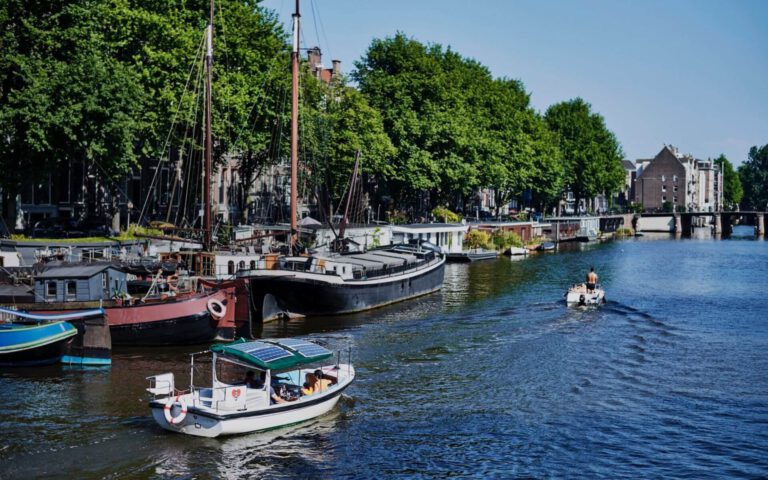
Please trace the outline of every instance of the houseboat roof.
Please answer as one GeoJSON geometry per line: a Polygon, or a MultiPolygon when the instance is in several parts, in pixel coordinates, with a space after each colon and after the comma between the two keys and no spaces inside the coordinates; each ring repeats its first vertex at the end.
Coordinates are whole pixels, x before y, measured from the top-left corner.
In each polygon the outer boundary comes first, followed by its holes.
{"type": "Polygon", "coordinates": [[[116,266],[110,263],[100,263],[98,264],[70,265],[56,266],[48,268],[41,273],[36,275],[36,278],[50,279],[51,278],[90,278],[100,273],[109,268],[118,269],[116,266]]]}
{"type": "Polygon", "coordinates": [[[460,231],[465,231],[469,228],[466,224],[454,223],[421,223],[415,224],[391,225],[392,231],[460,231]]]}
{"type": "Polygon", "coordinates": [[[238,363],[244,363],[265,370],[283,370],[328,359],[333,356],[332,352],[324,347],[305,340],[292,338],[274,339],[254,341],[248,341],[242,339],[226,344],[216,344],[211,347],[211,351],[224,358],[228,358],[238,363]]]}

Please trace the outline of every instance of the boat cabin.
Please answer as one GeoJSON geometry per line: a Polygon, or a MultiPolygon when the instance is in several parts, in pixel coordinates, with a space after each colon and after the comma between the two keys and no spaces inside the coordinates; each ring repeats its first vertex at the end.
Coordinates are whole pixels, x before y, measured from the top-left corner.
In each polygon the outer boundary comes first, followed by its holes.
{"type": "Polygon", "coordinates": [[[427,241],[439,247],[443,253],[457,253],[462,251],[464,238],[470,226],[463,224],[434,223],[423,224],[391,225],[392,244],[408,243],[412,240],[422,240],[427,241]]]}
{"type": "Polygon", "coordinates": [[[50,267],[34,277],[34,294],[37,299],[46,303],[63,302],[80,302],[110,299],[117,295],[124,295],[127,291],[127,284],[126,273],[112,264],[89,264],[85,265],[64,265],[50,267]]]}

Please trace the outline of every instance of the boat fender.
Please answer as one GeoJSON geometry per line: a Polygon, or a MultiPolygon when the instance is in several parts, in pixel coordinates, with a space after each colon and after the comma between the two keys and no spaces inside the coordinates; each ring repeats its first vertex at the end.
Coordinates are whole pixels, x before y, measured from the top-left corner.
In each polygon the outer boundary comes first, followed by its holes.
{"type": "Polygon", "coordinates": [[[186,416],[188,409],[186,404],[180,395],[175,397],[169,397],[165,405],[164,410],[164,415],[166,420],[170,425],[174,425],[182,422],[186,416]],[[180,414],[174,417],[171,412],[174,405],[178,404],[181,409],[180,414]]]}
{"type": "Polygon", "coordinates": [[[219,319],[223,318],[226,314],[226,306],[220,301],[213,298],[208,300],[207,305],[208,310],[215,319],[219,319]]]}

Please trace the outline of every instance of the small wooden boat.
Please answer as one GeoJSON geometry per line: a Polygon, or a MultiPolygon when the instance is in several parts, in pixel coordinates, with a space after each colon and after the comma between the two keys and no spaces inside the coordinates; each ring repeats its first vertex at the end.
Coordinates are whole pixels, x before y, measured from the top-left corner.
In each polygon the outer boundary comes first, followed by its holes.
{"type": "Polygon", "coordinates": [[[5,317],[13,317],[11,322],[0,323],[0,366],[31,366],[52,364],[60,361],[65,352],[65,348],[78,334],[78,329],[67,320],[73,321],[94,316],[104,316],[104,311],[100,309],[64,314],[56,314],[42,315],[8,309],[0,307],[0,313],[5,317]]]}
{"type": "Polygon", "coordinates": [[[585,283],[573,284],[566,293],[566,302],[568,306],[597,306],[605,302],[605,291],[598,283],[593,290],[588,290],[585,283]]]}
{"type": "Polygon", "coordinates": [[[322,346],[300,339],[272,339],[246,342],[241,340],[226,344],[213,345],[210,350],[192,355],[190,388],[184,392],[176,391],[173,373],[149,376],[150,386],[147,390],[153,397],[149,404],[155,421],[164,429],[201,437],[213,437],[261,431],[301,422],[317,417],[331,410],[337,403],[342,393],[354,380],[355,371],[352,365],[338,363],[317,367],[318,363],[332,359],[333,353],[322,346]],[[211,386],[201,387],[194,384],[195,359],[205,355],[211,355],[211,386]],[[309,392],[302,388],[303,383],[318,374],[325,379],[326,385],[320,385],[320,379],[309,392]],[[248,378],[248,370],[253,378],[262,378],[257,384],[243,382],[243,377],[248,378]]]}

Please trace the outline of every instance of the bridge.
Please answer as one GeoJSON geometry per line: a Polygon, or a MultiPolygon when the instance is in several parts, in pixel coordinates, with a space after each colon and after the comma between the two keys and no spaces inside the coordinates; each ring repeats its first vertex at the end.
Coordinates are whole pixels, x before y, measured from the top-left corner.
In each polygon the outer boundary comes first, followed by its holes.
{"type": "Polygon", "coordinates": [[[755,237],[763,237],[765,233],[765,212],[755,211],[723,211],[719,212],[696,212],[674,213],[647,213],[636,215],[632,220],[633,228],[637,231],[650,231],[671,232],[685,236],[691,235],[696,226],[712,226],[714,235],[719,235],[727,237],[732,234],[732,227],[736,219],[743,225],[751,225],[755,227],[755,237]]]}

